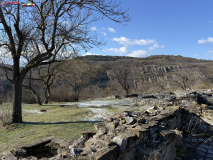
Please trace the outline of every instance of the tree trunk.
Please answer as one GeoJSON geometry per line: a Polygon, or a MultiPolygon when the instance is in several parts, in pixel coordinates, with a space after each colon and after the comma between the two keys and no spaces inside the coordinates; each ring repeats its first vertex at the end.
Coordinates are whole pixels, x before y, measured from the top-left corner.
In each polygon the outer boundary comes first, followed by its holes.
{"type": "Polygon", "coordinates": [[[22,123],[22,108],[21,104],[22,100],[22,80],[18,79],[20,80],[15,80],[14,84],[13,85],[13,108],[12,119],[12,123],[22,123]]]}
{"type": "Polygon", "coordinates": [[[124,90],[126,91],[126,96],[124,97],[128,97],[129,93],[128,89],[124,90]]]}
{"type": "Polygon", "coordinates": [[[39,105],[42,105],[42,103],[39,95],[37,94],[35,88],[34,90],[34,86],[33,88],[32,85],[31,81],[32,81],[31,77],[32,75],[31,70],[30,68],[30,72],[29,83],[29,88],[31,92],[32,94],[33,92],[34,97],[35,95],[36,100],[39,105]]]}
{"type": "Polygon", "coordinates": [[[74,101],[78,101],[78,98],[77,91],[75,91],[74,100],[74,101]]]}
{"type": "Polygon", "coordinates": [[[36,96],[37,103],[40,105],[42,105],[41,99],[40,99],[39,95],[36,94],[35,96],[36,96]]]}
{"type": "Polygon", "coordinates": [[[37,103],[40,105],[42,105],[41,99],[40,96],[35,92],[37,91],[35,91],[31,88],[30,89],[32,94],[33,92],[33,94],[36,98],[37,103]]]}
{"type": "Polygon", "coordinates": [[[48,104],[50,96],[50,91],[48,87],[45,89],[45,99],[44,103],[47,104],[48,104]]]}

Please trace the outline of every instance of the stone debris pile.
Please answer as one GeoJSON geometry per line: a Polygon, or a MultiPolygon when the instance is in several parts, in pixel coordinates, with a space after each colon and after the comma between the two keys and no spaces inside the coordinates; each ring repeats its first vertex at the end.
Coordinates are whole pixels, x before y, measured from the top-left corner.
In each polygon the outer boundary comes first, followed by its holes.
{"type": "Polygon", "coordinates": [[[126,111],[120,114],[112,116],[106,119],[106,121],[94,124],[95,130],[82,133],[82,136],[71,144],[59,139],[52,137],[46,139],[40,142],[2,153],[0,156],[1,159],[6,159],[10,158],[10,160],[23,158],[23,160],[35,160],[39,159],[46,160],[74,159],[83,160],[164,160],[175,160],[177,156],[176,151],[177,146],[187,145],[188,148],[195,151],[191,159],[197,160],[201,159],[208,160],[213,160],[213,153],[212,140],[208,140],[200,138],[197,140],[196,136],[198,132],[205,132],[206,136],[213,135],[213,110],[207,103],[209,103],[204,95],[210,98],[211,90],[205,91],[191,91],[183,92],[179,91],[174,94],[170,92],[166,92],[149,95],[142,95],[135,99],[138,106],[140,106],[144,104],[147,99],[154,105],[146,110],[142,110],[138,112],[134,111],[126,111]],[[199,106],[198,101],[203,104],[199,106]]]}

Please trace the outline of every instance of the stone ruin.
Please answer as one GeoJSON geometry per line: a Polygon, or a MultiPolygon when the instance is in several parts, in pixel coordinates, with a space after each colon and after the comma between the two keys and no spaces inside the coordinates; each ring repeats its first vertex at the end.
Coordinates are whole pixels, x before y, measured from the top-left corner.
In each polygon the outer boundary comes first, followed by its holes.
{"type": "Polygon", "coordinates": [[[198,160],[213,160],[213,99],[211,94],[211,90],[198,90],[194,91],[189,91],[185,92],[181,91],[174,94],[167,92],[160,93],[149,95],[142,95],[136,98],[135,99],[135,105],[140,106],[147,103],[154,106],[144,111],[134,112],[126,111],[120,114],[109,117],[106,121],[94,124],[96,130],[83,133],[80,139],[75,140],[73,144],[64,141],[54,137],[49,137],[41,141],[9,151],[3,152],[0,156],[0,160],[15,160],[19,159],[26,160],[59,160],[63,159],[88,160],[173,160],[177,159],[198,160]]]}

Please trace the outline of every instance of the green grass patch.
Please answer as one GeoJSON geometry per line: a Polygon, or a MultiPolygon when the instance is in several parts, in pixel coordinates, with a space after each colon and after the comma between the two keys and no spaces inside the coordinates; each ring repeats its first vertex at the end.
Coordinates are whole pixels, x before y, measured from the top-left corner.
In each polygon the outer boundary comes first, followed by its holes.
{"type": "MultiPolygon", "coordinates": [[[[107,114],[111,115],[120,113],[127,110],[131,111],[140,109],[138,107],[127,109],[124,107],[118,108],[114,108],[110,105],[103,107],[94,107],[78,108],[76,104],[70,105],[62,105],[65,103],[61,102],[62,103],[52,103],[40,106],[36,104],[22,104],[22,114],[24,123],[16,125],[12,124],[5,127],[0,126],[0,153],[7,150],[11,150],[16,147],[26,145],[40,140],[47,137],[52,136],[62,139],[68,142],[72,141],[77,138],[81,136],[83,132],[90,130],[94,130],[94,122],[90,122],[83,120],[86,117],[92,118],[97,113],[91,114],[91,108],[103,108],[107,114]],[[41,109],[47,112],[40,112],[41,109]]],[[[0,115],[4,109],[12,110],[12,104],[2,104],[0,107],[0,115]]]]}
{"type": "MultiPolygon", "coordinates": [[[[81,136],[82,132],[89,130],[93,130],[95,122],[91,122],[81,121],[81,117],[87,116],[90,110],[86,108],[78,108],[74,105],[67,106],[61,107],[62,104],[56,103],[46,105],[40,106],[36,104],[23,104],[22,107],[23,115],[22,113],[24,123],[16,125],[12,124],[6,127],[0,126],[0,153],[7,150],[11,150],[15,147],[26,145],[40,140],[49,136],[54,136],[69,142],[81,136]],[[37,112],[42,109],[48,110],[46,112],[38,113],[37,112]]],[[[12,109],[12,104],[4,104],[0,106],[0,114],[5,108],[12,109]]]]}

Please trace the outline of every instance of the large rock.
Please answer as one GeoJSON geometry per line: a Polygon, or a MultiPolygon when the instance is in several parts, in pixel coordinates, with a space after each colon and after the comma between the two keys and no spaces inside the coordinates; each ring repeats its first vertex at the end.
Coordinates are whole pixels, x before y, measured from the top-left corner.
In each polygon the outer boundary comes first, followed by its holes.
{"type": "Polygon", "coordinates": [[[69,147],[70,149],[75,148],[82,148],[84,146],[85,140],[83,137],[82,135],[82,137],[74,141],[74,143],[70,146],[69,147]]]}
{"type": "Polygon", "coordinates": [[[83,132],[82,135],[85,141],[86,141],[90,138],[94,136],[96,133],[96,131],[86,131],[88,132],[83,132]]]}
{"type": "Polygon", "coordinates": [[[0,159],[3,160],[16,160],[18,159],[14,156],[15,155],[10,152],[10,151],[6,151],[1,154],[0,155],[0,159]]]}
{"type": "Polygon", "coordinates": [[[95,153],[94,154],[95,160],[117,160],[118,156],[118,146],[108,146],[110,147],[106,147],[99,151],[95,153]]]}
{"type": "Polygon", "coordinates": [[[100,123],[95,123],[94,125],[96,130],[99,130],[101,128],[105,128],[106,126],[105,127],[105,122],[98,122],[100,123]]]}
{"type": "Polygon", "coordinates": [[[115,142],[119,147],[120,152],[124,152],[124,150],[125,150],[128,143],[128,141],[127,140],[120,137],[115,137],[113,138],[113,142],[115,142]]]}
{"type": "Polygon", "coordinates": [[[122,156],[122,160],[135,160],[135,155],[136,149],[134,148],[132,149],[130,150],[132,151],[127,152],[124,156],[123,158],[122,156]]]}
{"type": "Polygon", "coordinates": [[[78,157],[83,150],[74,148],[73,147],[70,151],[71,156],[74,157],[78,157]]]}

